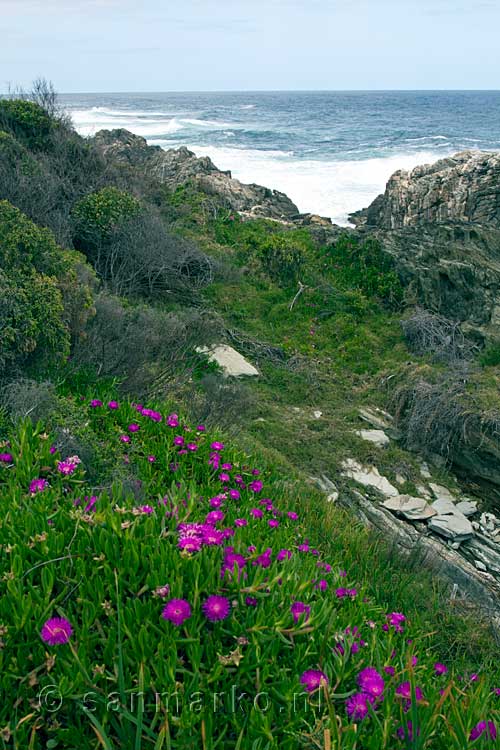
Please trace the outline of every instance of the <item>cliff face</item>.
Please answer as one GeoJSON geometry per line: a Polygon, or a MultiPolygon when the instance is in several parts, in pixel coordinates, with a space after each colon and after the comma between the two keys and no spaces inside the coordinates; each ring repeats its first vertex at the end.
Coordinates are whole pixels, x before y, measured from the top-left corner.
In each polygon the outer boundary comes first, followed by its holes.
{"type": "Polygon", "coordinates": [[[374,201],[361,215],[366,224],[385,229],[395,229],[429,223],[436,224],[455,222],[472,222],[500,228],[500,154],[465,151],[430,165],[419,166],[409,172],[401,170],[392,175],[387,185],[385,193],[374,201]]]}
{"type": "Polygon", "coordinates": [[[388,181],[385,193],[377,198],[369,207],[351,216],[360,231],[372,231],[381,241],[384,247],[394,258],[401,277],[415,292],[415,296],[425,307],[462,323],[480,338],[499,338],[500,312],[500,153],[463,152],[434,164],[417,167],[410,172],[398,171],[388,181]]]}
{"type": "Polygon", "coordinates": [[[219,170],[208,157],[199,157],[184,147],[166,150],[158,146],[149,146],[144,138],[133,134],[123,129],[109,131],[103,130],[96,134],[94,141],[105,157],[116,163],[142,169],[153,178],[173,190],[189,182],[194,183],[202,191],[217,198],[228,209],[251,214],[254,218],[261,216],[274,219],[287,220],[300,214],[297,207],[284,193],[254,184],[244,184],[232,177],[231,172],[219,170]]]}

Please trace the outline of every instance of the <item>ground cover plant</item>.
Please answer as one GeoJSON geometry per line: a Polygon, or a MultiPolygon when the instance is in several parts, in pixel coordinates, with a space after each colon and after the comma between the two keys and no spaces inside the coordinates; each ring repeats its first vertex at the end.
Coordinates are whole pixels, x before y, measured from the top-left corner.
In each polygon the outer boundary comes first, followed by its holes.
{"type": "Polygon", "coordinates": [[[74,404],[99,440],[130,473],[136,484],[89,482],[79,455],[61,455],[43,424],[22,421],[2,446],[0,480],[2,573],[0,606],[1,636],[1,741],[4,748],[157,748],[197,746],[207,748],[494,748],[499,718],[500,689],[482,673],[454,673],[452,664],[443,662],[424,633],[415,631],[405,612],[384,610],[368,593],[353,564],[345,571],[342,559],[328,557],[309,535],[307,521],[273,473],[201,425],[188,426],[178,414],[111,398],[93,397],[74,404]]]}

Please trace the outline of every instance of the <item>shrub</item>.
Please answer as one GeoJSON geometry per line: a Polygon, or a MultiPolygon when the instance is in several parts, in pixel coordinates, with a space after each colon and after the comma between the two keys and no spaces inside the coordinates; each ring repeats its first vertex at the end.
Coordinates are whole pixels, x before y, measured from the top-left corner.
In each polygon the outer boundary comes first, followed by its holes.
{"type": "Polygon", "coordinates": [[[50,137],[56,125],[56,121],[37,103],[22,99],[1,99],[0,104],[0,129],[9,131],[22,143],[30,149],[38,150],[46,148],[50,145],[50,137]]]}
{"type": "Polygon", "coordinates": [[[121,223],[108,233],[107,240],[100,247],[94,260],[96,268],[101,277],[107,280],[114,293],[121,295],[140,295],[155,298],[166,293],[183,292],[203,286],[212,281],[212,264],[208,257],[203,254],[194,243],[167,231],[161,219],[155,214],[148,211],[144,211],[121,223]]]}
{"type": "Polygon", "coordinates": [[[403,300],[403,288],[396,271],[391,256],[383,250],[377,239],[369,238],[362,242],[350,234],[343,234],[332,246],[325,249],[324,254],[325,258],[337,277],[345,286],[359,290],[369,297],[378,298],[389,306],[397,308],[403,300]]]}
{"type": "Polygon", "coordinates": [[[257,250],[257,255],[266,273],[274,280],[286,284],[290,284],[296,281],[299,277],[303,269],[305,262],[305,258],[302,248],[291,239],[284,235],[272,235],[261,243],[257,250]]]}
{"type": "Polygon", "coordinates": [[[88,318],[92,313],[90,280],[92,275],[89,268],[85,279],[83,259],[78,253],[60,250],[51,232],[36,226],[21,212],[6,201],[0,202],[0,373],[8,367],[39,366],[51,366],[68,356],[71,337],[80,336],[88,318]]]}
{"type": "Polygon", "coordinates": [[[459,322],[453,321],[424,309],[417,309],[410,317],[402,321],[403,332],[409,349],[419,355],[431,355],[435,360],[450,363],[472,358],[475,347],[465,336],[459,322]]]}
{"type": "Polygon", "coordinates": [[[82,249],[93,257],[107,241],[118,226],[135,216],[139,215],[142,209],[139,201],[127,192],[122,191],[115,187],[105,187],[98,191],[90,194],[78,201],[74,207],[72,213],[73,217],[75,246],[82,249]]]}
{"type": "Polygon", "coordinates": [[[500,342],[490,342],[485,348],[480,355],[479,360],[480,364],[484,367],[494,367],[500,365],[500,342]]]}

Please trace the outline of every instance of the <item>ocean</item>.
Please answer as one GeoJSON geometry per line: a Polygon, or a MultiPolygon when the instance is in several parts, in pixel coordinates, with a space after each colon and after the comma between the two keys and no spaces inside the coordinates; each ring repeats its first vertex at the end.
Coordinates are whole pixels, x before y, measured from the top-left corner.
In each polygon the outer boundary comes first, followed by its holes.
{"type": "Polygon", "coordinates": [[[79,94],[61,96],[61,101],[70,114],[77,131],[89,137],[101,129],[125,128],[146,138],[148,142],[166,148],[186,146],[200,156],[207,154],[220,169],[231,169],[233,177],[283,191],[291,197],[302,212],[319,213],[345,226],[349,212],[365,207],[382,191],[390,175],[398,169],[408,169],[466,149],[500,150],[500,91],[328,92],[286,92],[79,94]]]}

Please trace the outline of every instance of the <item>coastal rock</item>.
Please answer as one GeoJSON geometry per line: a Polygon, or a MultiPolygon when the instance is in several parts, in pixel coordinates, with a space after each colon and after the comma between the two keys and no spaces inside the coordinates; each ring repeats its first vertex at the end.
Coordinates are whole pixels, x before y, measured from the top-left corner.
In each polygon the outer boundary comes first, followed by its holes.
{"type": "Polygon", "coordinates": [[[205,347],[198,347],[197,351],[202,352],[207,354],[209,360],[218,364],[226,377],[259,376],[259,371],[238,352],[230,346],[221,344],[211,348],[205,347]]]}
{"type": "Polygon", "coordinates": [[[383,430],[371,429],[363,429],[361,430],[357,430],[356,434],[364,440],[370,442],[378,447],[385,447],[390,444],[390,440],[383,430]]]}
{"type": "Polygon", "coordinates": [[[456,541],[460,541],[471,538],[474,534],[474,530],[470,522],[466,517],[459,513],[455,513],[447,515],[438,515],[430,519],[429,524],[429,528],[436,533],[456,541]]]}
{"type": "Polygon", "coordinates": [[[411,521],[426,520],[433,517],[437,511],[428,504],[424,499],[407,495],[401,495],[390,498],[383,503],[384,507],[394,512],[399,513],[406,519],[411,521]]]}
{"type": "Polygon", "coordinates": [[[216,200],[221,205],[230,210],[246,212],[255,217],[260,216],[282,220],[300,216],[298,208],[284,193],[254,184],[244,184],[232,177],[231,172],[219,170],[208,157],[198,157],[185,147],[165,150],[158,146],[148,145],[145,139],[124,129],[100,130],[94,137],[94,142],[106,158],[116,164],[126,167],[138,168],[153,180],[165,185],[172,191],[180,186],[190,183],[216,200]]]}
{"type": "Polygon", "coordinates": [[[358,212],[357,221],[363,220],[359,213],[364,214],[365,224],[391,230],[431,223],[472,222],[484,225],[490,224],[500,229],[500,154],[475,151],[464,151],[429,165],[418,166],[410,171],[401,170],[394,173],[388,181],[385,193],[377,198],[364,212],[358,212]]]}
{"type": "Polygon", "coordinates": [[[364,467],[353,459],[347,459],[342,465],[344,476],[352,479],[360,484],[376,489],[388,497],[399,495],[399,491],[391,484],[387,478],[381,475],[375,466],[368,467],[364,467]]]}
{"type": "Polygon", "coordinates": [[[456,510],[460,512],[467,517],[474,515],[478,510],[478,506],[477,501],[471,501],[466,499],[461,501],[456,504],[456,510]]]}

